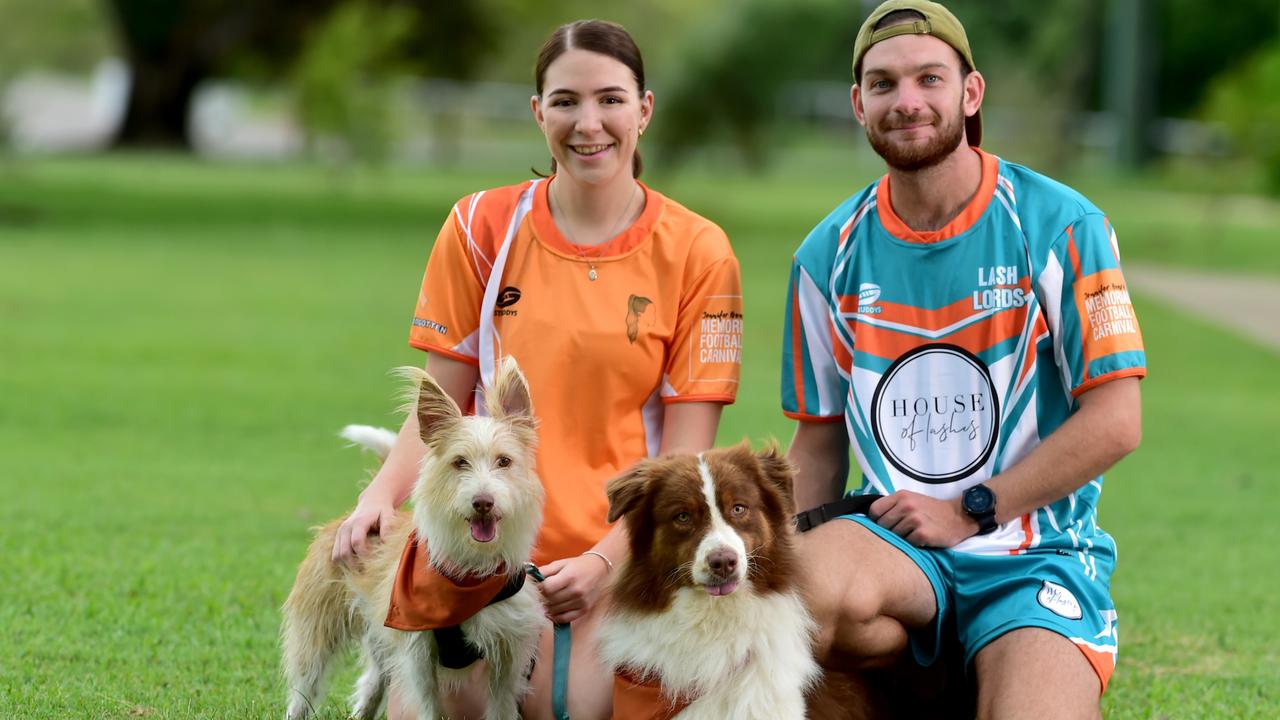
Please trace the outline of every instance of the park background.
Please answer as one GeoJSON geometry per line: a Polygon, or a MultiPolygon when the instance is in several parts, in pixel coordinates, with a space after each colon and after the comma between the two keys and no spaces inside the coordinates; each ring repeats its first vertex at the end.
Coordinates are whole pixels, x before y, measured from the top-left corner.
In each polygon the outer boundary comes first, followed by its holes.
{"type": "MultiPolygon", "coordinates": [[[[742,392],[725,414],[719,442],[789,440],[794,426],[778,410],[779,352],[788,261],[798,242],[829,209],[883,172],[848,111],[849,54],[859,21],[874,3],[845,0],[636,0],[626,3],[500,0],[0,0],[0,718],[268,718],[282,714],[284,693],[277,671],[278,612],[313,525],[349,509],[372,461],[335,438],[345,422],[398,425],[392,367],[423,362],[404,342],[422,270],[437,229],[456,198],[480,188],[517,182],[548,163],[545,145],[528,115],[532,60],[543,37],[560,22],[599,15],[629,26],[646,55],[649,85],[657,95],[655,121],[643,144],[647,182],[725,227],[742,262],[747,321],[742,392]]],[[[1109,718],[1264,718],[1280,716],[1280,491],[1272,478],[1280,457],[1280,249],[1280,9],[1273,0],[1066,0],[1008,3],[955,0],[988,83],[984,148],[1067,181],[1089,195],[1116,225],[1149,355],[1143,446],[1108,474],[1100,518],[1121,548],[1113,589],[1120,614],[1121,662],[1102,706],[1109,718]]],[[[322,717],[341,718],[350,669],[339,675],[322,717]]]]}

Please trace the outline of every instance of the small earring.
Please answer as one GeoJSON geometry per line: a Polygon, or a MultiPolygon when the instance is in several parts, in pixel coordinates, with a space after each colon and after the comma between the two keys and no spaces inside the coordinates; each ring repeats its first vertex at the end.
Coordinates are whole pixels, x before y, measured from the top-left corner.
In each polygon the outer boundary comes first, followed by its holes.
{"type": "Polygon", "coordinates": [[[645,130],[642,126],[638,131],[638,136],[643,136],[645,130]]]}

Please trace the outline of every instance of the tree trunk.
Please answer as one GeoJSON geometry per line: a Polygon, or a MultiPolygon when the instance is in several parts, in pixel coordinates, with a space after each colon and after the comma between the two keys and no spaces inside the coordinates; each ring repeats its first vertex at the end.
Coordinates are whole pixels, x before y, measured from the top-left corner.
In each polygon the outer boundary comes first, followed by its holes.
{"type": "Polygon", "coordinates": [[[176,64],[176,58],[167,64],[133,60],[130,64],[131,78],[128,102],[123,123],[114,141],[115,147],[140,147],[192,150],[188,119],[191,102],[196,86],[203,78],[203,73],[188,64],[176,64]]]}
{"type": "Polygon", "coordinates": [[[124,121],[114,141],[114,146],[166,148],[182,150],[191,150],[187,119],[190,103],[197,83],[207,75],[207,64],[202,61],[201,28],[209,29],[207,6],[212,3],[189,0],[108,0],[129,66],[131,79],[124,121]]]}

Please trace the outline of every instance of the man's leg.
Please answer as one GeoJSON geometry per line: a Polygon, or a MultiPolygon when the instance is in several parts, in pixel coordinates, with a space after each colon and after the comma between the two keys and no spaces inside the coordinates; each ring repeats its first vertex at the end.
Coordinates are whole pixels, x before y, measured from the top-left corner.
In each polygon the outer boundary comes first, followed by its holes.
{"type": "Polygon", "coordinates": [[[1034,717],[1040,720],[1093,720],[1101,717],[1100,704],[1101,685],[1098,675],[1079,649],[1065,637],[1048,629],[1028,627],[1006,633],[981,649],[975,657],[974,664],[978,685],[978,717],[987,720],[1034,717]]]}
{"type": "Polygon", "coordinates": [[[835,519],[797,537],[800,585],[819,628],[815,646],[815,656],[821,665],[847,671],[890,665],[896,661],[908,646],[907,631],[928,627],[938,612],[933,587],[923,570],[902,551],[860,524],[844,519],[835,519]]]}

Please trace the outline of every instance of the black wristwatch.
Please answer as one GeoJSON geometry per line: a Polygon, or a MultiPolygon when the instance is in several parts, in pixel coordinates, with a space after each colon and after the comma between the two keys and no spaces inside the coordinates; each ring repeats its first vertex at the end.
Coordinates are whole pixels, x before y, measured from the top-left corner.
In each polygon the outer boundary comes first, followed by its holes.
{"type": "Polygon", "coordinates": [[[995,520],[996,498],[994,493],[987,485],[979,484],[967,489],[962,495],[962,510],[978,523],[979,527],[977,535],[985,535],[994,531],[998,525],[995,520]]]}

